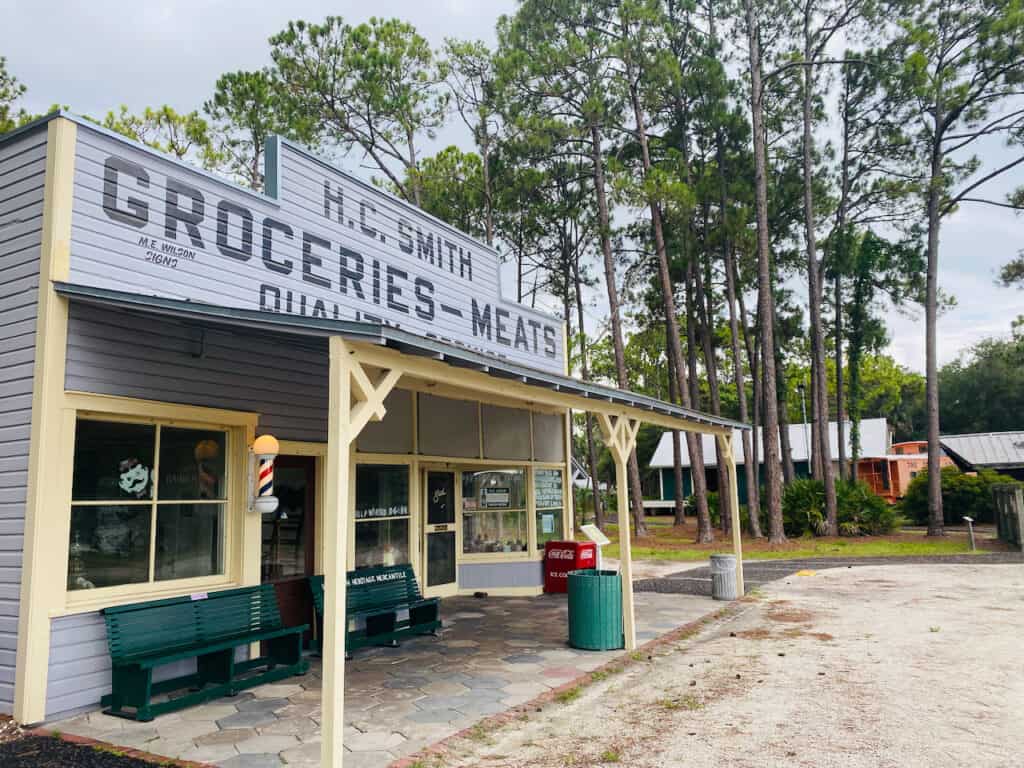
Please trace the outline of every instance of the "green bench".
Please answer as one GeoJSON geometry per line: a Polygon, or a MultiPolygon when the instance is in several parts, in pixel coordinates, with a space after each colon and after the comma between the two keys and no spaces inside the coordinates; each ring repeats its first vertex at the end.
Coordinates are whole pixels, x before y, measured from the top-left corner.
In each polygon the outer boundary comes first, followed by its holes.
{"type": "Polygon", "coordinates": [[[107,714],[148,722],[158,715],[223,696],[233,696],[243,689],[307,672],[310,663],[302,658],[302,636],[309,626],[283,627],[273,584],[254,586],[103,609],[112,664],[112,692],[101,700],[107,714]],[[156,667],[196,658],[196,672],[154,683],[153,672],[156,667]],[[265,643],[266,655],[244,661],[236,660],[236,649],[257,642],[265,643]],[[153,696],[188,687],[190,692],[176,698],[152,703],[153,696]]]}
{"type": "MultiPolygon", "coordinates": [[[[377,567],[348,572],[346,576],[346,654],[349,658],[357,648],[373,645],[397,645],[402,636],[411,635],[436,634],[442,625],[439,612],[440,602],[438,598],[423,598],[411,565],[377,567]],[[399,612],[408,612],[408,618],[398,618],[399,612]],[[364,624],[357,628],[356,623],[364,624]]],[[[322,576],[314,576],[309,579],[317,616],[322,622],[324,614],[324,584],[322,576]]]]}

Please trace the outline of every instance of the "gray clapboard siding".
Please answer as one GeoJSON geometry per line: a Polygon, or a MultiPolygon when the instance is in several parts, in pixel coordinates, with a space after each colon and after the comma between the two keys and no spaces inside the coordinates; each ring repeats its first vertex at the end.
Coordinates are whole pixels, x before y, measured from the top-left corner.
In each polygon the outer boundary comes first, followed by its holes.
{"type": "Polygon", "coordinates": [[[0,712],[9,713],[13,710],[15,665],[29,452],[35,340],[46,152],[46,129],[37,129],[0,144],[0,712]]]}
{"type": "Polygon", "coordinates": [[[65,386],[71,390],[260,413],[260,429],[286,440],[325,441],[328,391],[328,362],[326,342],[319,340],[298,341],[240,329],[229,331],[209,330],[205,332],[168,318],[71,303],[65,386]]]}
{"type": "Polygon", "coordinates": [[[460,589],[482,589],[502,587],[538,587],[543,585],[543,564],[538,561],[524,562],[478,563],[464,563],[459,565],[458,582],[460,589]]]}

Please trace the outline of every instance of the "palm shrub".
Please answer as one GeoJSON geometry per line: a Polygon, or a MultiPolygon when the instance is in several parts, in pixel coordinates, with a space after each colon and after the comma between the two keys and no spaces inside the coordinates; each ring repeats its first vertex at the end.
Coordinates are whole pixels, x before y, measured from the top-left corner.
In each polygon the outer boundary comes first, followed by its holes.
{"type": "Polygon", "coordinates": [[[798,478],[786,486],[783,493],[782,504],[784,529],[787,536],[796,537],[807,535],[822,535],[825,530],[824,501],[824,487],[821,481],[805,478],[798,478]]]}
{"type": "MultiPolygon", "coordinates": [[[[897,530],[903,521],[900,511],[872,492],[864,482],[836,480],[837,514],[840,536],[885,535],[897,530]]],[[[787,536],[824,535],[826,531],[824,509],[824,487],[822,481],[806,478],[793,480],[784,490],[782,502],[785,529],[787,536]]]]}

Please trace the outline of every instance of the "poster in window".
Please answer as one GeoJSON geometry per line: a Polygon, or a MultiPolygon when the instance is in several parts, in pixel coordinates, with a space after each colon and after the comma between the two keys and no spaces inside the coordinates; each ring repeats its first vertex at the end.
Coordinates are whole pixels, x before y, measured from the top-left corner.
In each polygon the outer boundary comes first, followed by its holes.
{"type": "Polygon", "coordinates": [[[561,470],[539,469],[535,471],[535,505],[537,509],[560,507],[563,503],[563,493],[562,474],[561,470]]]}

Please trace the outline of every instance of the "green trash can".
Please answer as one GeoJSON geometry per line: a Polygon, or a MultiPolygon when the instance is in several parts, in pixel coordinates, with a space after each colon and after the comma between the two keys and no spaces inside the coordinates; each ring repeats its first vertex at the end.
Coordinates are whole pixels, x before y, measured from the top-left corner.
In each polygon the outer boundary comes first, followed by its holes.
{"type": "Polygon", "coordinates": [[[624,648],[624,640],[622,614],[622,582],[619,572],[605,570],[586,569],[568,572],[569,645],[578,649],[604,651],[624,648]]]}

